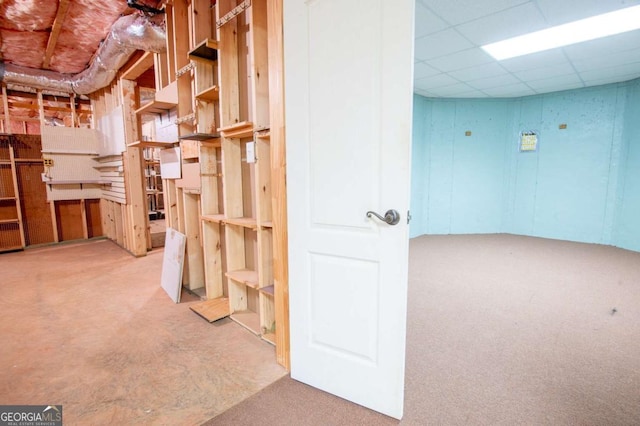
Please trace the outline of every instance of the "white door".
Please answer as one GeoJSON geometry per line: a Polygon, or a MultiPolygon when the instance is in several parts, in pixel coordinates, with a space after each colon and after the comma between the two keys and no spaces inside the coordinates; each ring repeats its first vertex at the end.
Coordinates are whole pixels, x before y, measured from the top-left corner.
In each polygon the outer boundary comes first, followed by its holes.
{"type": "Polygon", "coordinates": [[[412,115],[413,15],[414,0],[284,0],[285,98],[286,118],[291,344],[291,375],[295,379],[399,419],[403,410],[408,249],[407,211],[409,204],[410,168],[410,142],[412,115]],[[382,215],[392,208],[401,214],[399,224],[390,225],[366,214],[370,210],[382,215]]]}

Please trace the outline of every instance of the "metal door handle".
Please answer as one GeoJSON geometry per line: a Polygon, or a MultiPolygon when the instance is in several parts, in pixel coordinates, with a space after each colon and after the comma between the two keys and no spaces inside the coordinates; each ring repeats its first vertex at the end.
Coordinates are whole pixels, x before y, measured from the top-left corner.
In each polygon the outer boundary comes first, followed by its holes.
{"type": "Polygon", "coordinates": [[[400,214],[395,210],[391,209],[385,213],[384,217],[373,211],[368,211],[366,214],[369,219],[372,215],[376,217],[380,220],[390,225],[395,225],[399,223],[400,219],[400,214]]]}

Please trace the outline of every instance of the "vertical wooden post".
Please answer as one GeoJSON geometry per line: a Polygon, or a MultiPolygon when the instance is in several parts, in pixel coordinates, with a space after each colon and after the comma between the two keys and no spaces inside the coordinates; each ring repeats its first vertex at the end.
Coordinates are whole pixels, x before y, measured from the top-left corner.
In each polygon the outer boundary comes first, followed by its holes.
{"type": "Polygon", "coordinates": [[[8,134],[12,134],[10,123],[9,112],[8,99],[6,86],[4,83],[2,86],[2,93],[4,113],[4,132],[8,134]]]}
{"type": "Polygon", "coordinates": [[[89,238],[88,233],[87,216],[86,211],[86,204],[84,199],[80,200],[81,213],[83,236],[84,240],[89,238]]]}
{"type": "Polygon", "coordinates": [[[14,151],[13,147],[9,146],[10,161],[11,165],[11,170],[13,182],[15,202],[16,209],[20,235],[22,249],[26,246],[22,214],[21,200],[18,183],[17,174],[14,151]]]}
{"type": "MultiPolygon", "coordinates": [[[[138,147],[128,147],[125,154],[127,158],[125,171],[126,177],[125,181],[128,198],[128,213],[127,218],[128,228],[124,230],[127,240],[129,250],[136,256],[144,256],[147,252],[146,235],[148,214],[146,208],[146,201],[145,180],[143,170],[144,164],[138,147]]],[[[120,83],[120,96],[122,100],[126,143],[133,143],[138,137],[138,119],[135,112],[136,98],[135,82],[122,79],[120,83]]]]}
{"type": "Polygon", "coordinates": [[[76,112],[75,99],[75,94],[71,94],[70,97],[71,118],[71,123],[72,121],[71,127],[76,127],[77,116],[76,112]]]}
{"type": "Polygon", "coordinates": [[[272,172],[271,179],[272,189],[274,264],[275,306],[276,324],[276,353],[278,362],[289,370],[290,366],[289,307],[288,252],[286,169],[285,120],[284,104],[283,23],[283,17],[282,10],[283,0],[268,0],[268,26],[269,76],[271,163],[272,172]]]}

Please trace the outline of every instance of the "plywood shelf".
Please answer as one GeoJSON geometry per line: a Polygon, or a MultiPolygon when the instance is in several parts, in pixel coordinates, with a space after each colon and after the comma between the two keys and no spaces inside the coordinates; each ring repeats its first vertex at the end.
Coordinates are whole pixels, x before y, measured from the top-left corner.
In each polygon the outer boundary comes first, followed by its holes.
{"type": "Polygon", "coordinates": [[[270,138],[270,130],[268,129],[264,129],[266,130],[261,130],[256,132],[256,137],[260,139],[264,139],[269,140],[270,138]]]}
{"type": "Polygon", "coordinates": [[[201,215],[201,220],[212,223],[221,223],[225,220],[225,215],[223,214],[214,214],[210,215],[201,215]]]}
{"type": "Polygon", "coordinates": [[[255,312],[249,311],[236,311],[231,314],[230,318],[250,331],[257,335],[260,335],[260,321],[259,314],[255,312]]]}
{"type": "Polygon", "coordinates": [[[236,124],[218,129],[222,136],[228,138],[239,138],[252,137],[254,131],[253,122],[244,122],[236,123],[236,124]]]}
{"type": "Polygon", "coordinates": [[[145,72],[150,68],[154,66],[154,56],[153,52],[145,52],[128,70],[123,73],[122,78],[129,80],[135,80],[141,76],[145,72]]]}
{"type": "Polygon", "coordinates": [[[210,101],[215,101],[219,99],[219,87],[214,85],[215,86],[213,86],[201,91],[195,95],[196,99],[210,101]]]}
{"type": "Polygon", "coordinates": [[[273,222],[271,221],[264,221],[266,222],[263,222],[259,225],[263,228],[273,228],[273,222]]]}
{"type": "Polygon", "coordinates": [[[217,61],[218,51],[218,42],[214,40],[210,39],[205,39],[196,46],[196,47],[187,53],[190,59],[198,60],[213,61],[217,61]]]}
{"type": "Polygon", "coordinates": [[[221,136],[219,134],[197,133],[190,133],[192,134],[187,134],[179,137],[180,140],[206,141],[216,139],[217,139],[221,136]]]}
{"type": "Polygon", "coordinates": [[[242,218],[227,218],[223,221],[227,224],[235,225],[256,230],[257,228],[257,222],[255,218],[246,218],[240,217],[242,218]]]}
{"type": "Polygon", "coordinates": [[[18,199],[15,197],[0,197],[0,201],[14,201],[18,199]]]}
{"type": "Polygon", "coordinates": [[[43,180],[46,184],[51,185],[75,185],[79,184],[80,185],[84,184],[105,185],[112,185],[112,182],[108,180],[43,180]]]}
{"type": "Polygon", "coordinates": [[[2,219],[1,221],[0,219],[0,224],[19,224],[20,222],[20,220],[18,219],[2,219]]]}
{"type": "Polygon", "coordinates": [[[276,345],[276,338],[274,333],[265,333],[267,334],[262,334],[262,336],[261,337],[266,341],[274,345],[276,345]]]}
{"type": "Polygon", "coordinates": [[[131,147],[150,148],[148,147],[157,148],[170,148],[176,146],[179,142],[174,142],[152,141],[139,141],[141,140],[128,144],[127,146],[131,147]]]}
{"type": "Polygon", "coordinates": [[[262,293],[272,296],[274,296],[274,292],[275,290],[274,285],[270,285],[270,286],[263,287],[259,289],[262,293]]]}
{"type": "Polygon", "coordinates": [[[143,114],[161,114],[166,112],[177,106],[177,104],[172,102],[160,101],[154,100],[137,109],[135,112],[140,115],[143,114]]]}
{"type": "Polygon", "coordinates": [[[232,280],[243,284],[247,286],[255,289],[258,285],[258,275],[257,271],[246,269],[241,269],[243,270],[230,271],[226,273],[227,277],[232,280]]]}

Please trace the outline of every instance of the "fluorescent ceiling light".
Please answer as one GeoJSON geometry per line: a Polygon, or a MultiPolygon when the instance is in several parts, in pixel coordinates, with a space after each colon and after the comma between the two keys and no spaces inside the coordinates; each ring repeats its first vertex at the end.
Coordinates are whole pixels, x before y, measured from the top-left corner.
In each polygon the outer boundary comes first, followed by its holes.
{"type": "Polygon", "coordinates": [[[484,50],[496,59],[501,60],[560,47],[630,31],[640,29],[640,6],[634,6],[576,21],[494,43],[482,46],[484,50]]]}

